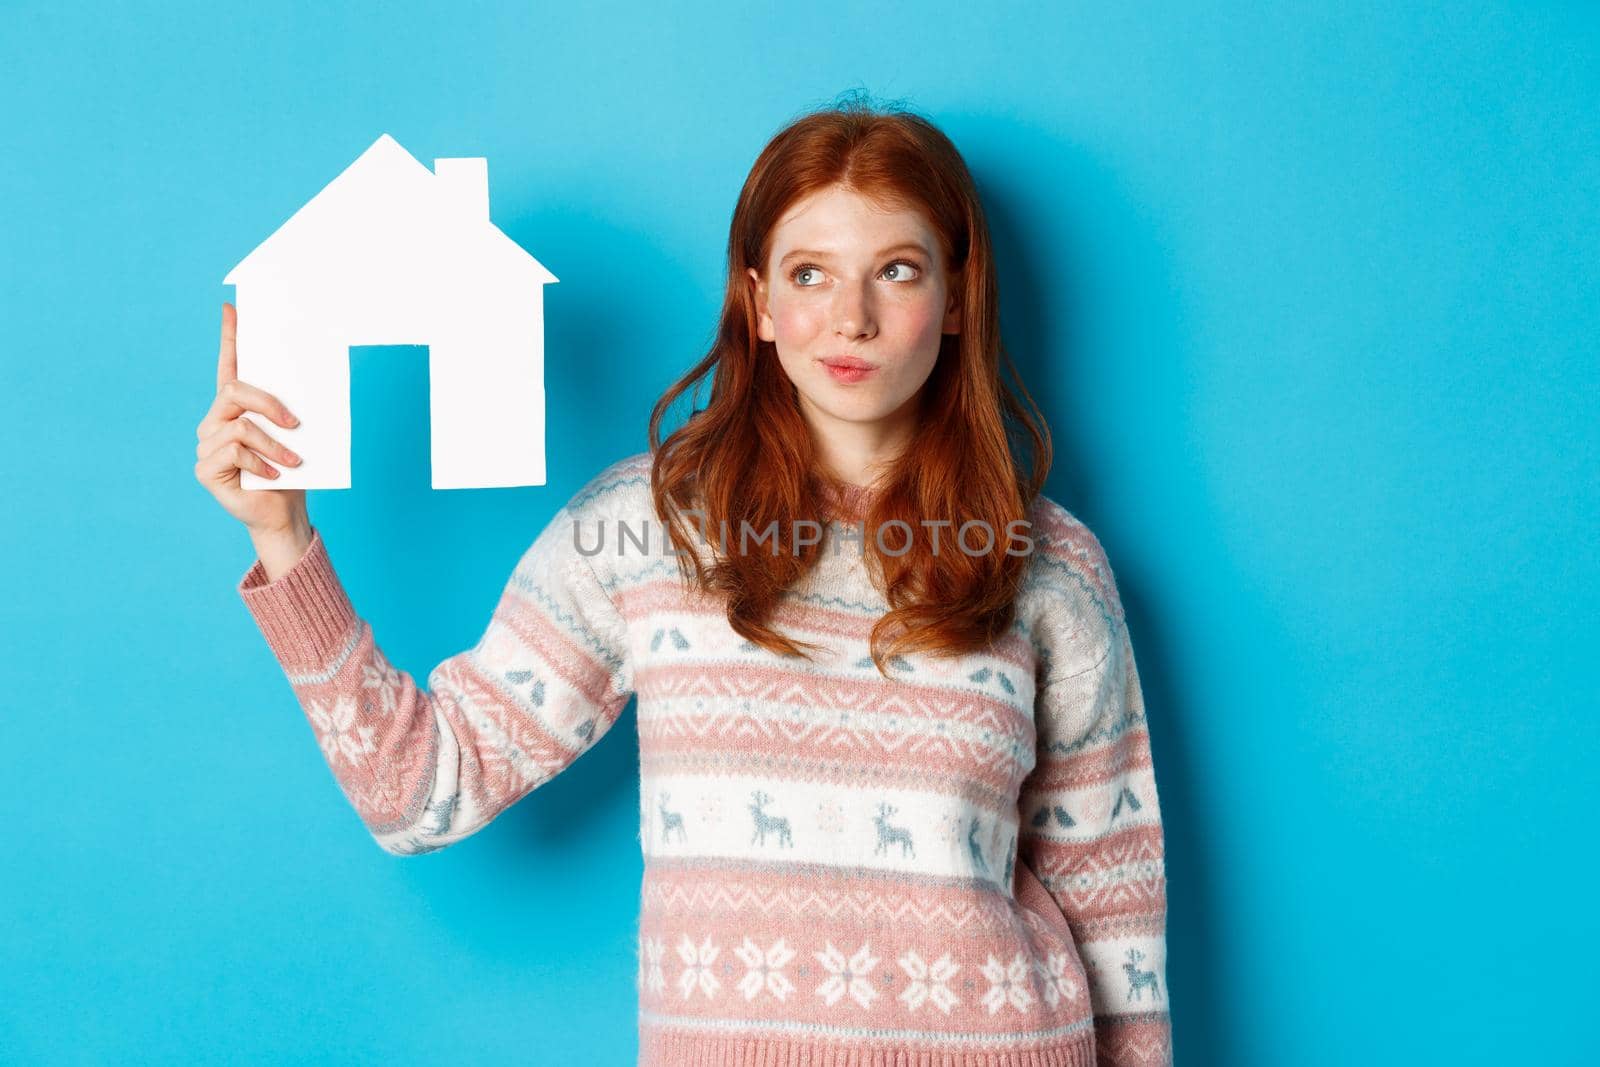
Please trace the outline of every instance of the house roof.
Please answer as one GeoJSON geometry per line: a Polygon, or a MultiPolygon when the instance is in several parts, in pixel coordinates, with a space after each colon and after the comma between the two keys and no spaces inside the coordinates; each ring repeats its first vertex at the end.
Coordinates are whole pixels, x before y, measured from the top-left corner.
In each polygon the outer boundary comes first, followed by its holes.
{"type": "Polygon", "coordinates": [[[350,216],[389,212],[397,225],[427,220],[428,224],[449,226],[456,237],[467,232],[473,239],[487,242],[500,253],[511,252],[530,263],[540,284],[559,281],[552,273],[484,216],[475,216],[458,205],[448,185],[386,132],[319,192],[229,271],[223,284],[236,284],[271,260],[281,268],[283,259],[311,254],[325,245],[328,236],[347,232],[346,221],[350,216]]]}

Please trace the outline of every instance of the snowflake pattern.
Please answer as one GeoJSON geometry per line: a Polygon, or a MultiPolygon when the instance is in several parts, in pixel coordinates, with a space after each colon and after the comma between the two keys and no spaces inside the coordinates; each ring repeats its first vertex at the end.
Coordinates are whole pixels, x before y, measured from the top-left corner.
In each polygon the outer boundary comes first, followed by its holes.
{"type": "MultiPolygon", "coordinates": [[[[990,985],[980,1001],[992,1016],[1008,1006],[1026,1012],[1040,996],[1052,1008],[1079,997],[1081,990],[1069,953],[1051,951],[1043,962],[1020,950],[1008,962],[990,954],[980,970],[990,985]],[[1035,986],[1030,980],[1036,972],[1041,980],[1035,986]]],[[[890,971],[871,977],[880,959],[865,942],[849,958],[829,940],[824,951],[813,952],[827,976],[814,990],[830,1008],[848,996],[862,1008],[870,1008],[883,991],[874,986],[892,987],[895,979],[890,971]]],[[[948,1016],[962,1001],[950,986],[962,967],[948,951],[930,962],[914,949],[908,949],[896,960],[909,980],[897,998],[912,1013],[930,1005],[948,1016]]],[[[796,987],[785,971],[799,953],[782,936],[765,949],[747,934],[731,954],[747,968],[736,987],[746,1001],[754,1001],[765,992],[786,1003],[796,987]]],[[[713,1000],[724,986],[717,974],[732,974],[731,962],[717,963],[722,950],[708,934],[698,945],[685,933],[676,948],[683,967],[676,984],[683,999],[694,999],[697,992],[713,1000]]],[[[657,994],[667,988],[662,965],[667,950],[660,938],[644,937],[640,939],[640,989],[657,994]]],[[[975,985],[969,978],[960,984],[969,991],[975,985]]],[[[803,979],[811,969],[801,965],[798,973],[803,979]]]]}
{"type": "Polygon", "coordinates": [[[746,936],[735,954],[749,968],[738,987],[748,1001],[754,999],[764,988],[782,1003],[795,987],[782,970],[797,954],[781,937],[764,953],[750,937],[746,936]]]}
{"type": "Polygon", "coordinates": [[[376,688],[378,692],[380,710],[385,716],[392,715],[397,707],[399,694],[402,687],[398,673],[395,668],[380,656],[376,656],[373,661],[363,663],[363,688],[376,688]]]}
{"type": "Polygon", "coordinates": [[[375,751],[372,738],[375,731],[374,726],[357,726],[357,708],[354,700],[344,694],[336,698],[331,709],[321,701],[313,699],[308,701],[307,712],[317,734],[319,744],[328,762],[336,767],[341,756],[348,764],[357,765],[363,755],[375,751]]]}
{"type": "Polygon", "coordinates": [[[1053,1009],[1063,999],[1070,1000],[1078,995],[1078,986],[1075,980],[1069,976],[1069,961],[1066,953],[1050,952],[1046,963],[1034,962],[1042,979],[1044,1000],[1053,1009]]]}
{"type": "Polygon", "coordinates": [[[867,976],[879,960],[871,955],[869,945],[864,943],[849,960],[829,940],[824,951],[813,953],[828,972],[828,977],[817,987],[816,991],[830,1007],[848,993],[862,1008],[868,1008],[878,995],[867,976]]]}
{"type": "Polygon", "coordinates": [[[709,793],[700,797],[696,803],[696,808],[699,819],[703,824],[712,827],[720,826],[724,820],[725,812],[723,799],[719,794],[709,793]]]}
{"type": "Polygon", "coordinates": [[[908,950],[898,961],[912,981],[899,997],[913,1012],[926,1002],[930,1002],[947,1015],[959,1002],[959,998],[948,988],[947,983],[959,969],[959,965],[952,960],[948,952],[931,964],[926,963],[915,951],[908,950]]]}
{"type": "Polygon", "coordinates": [[[1019,951],[1008,964],[1003,963],[990,954],[980,973],[992,984],[981,1000],[992,1015],[1008,1003],[1020,1010],[1026,1010],[1033,1002],[1033,994],[1029,986],[1030,971],[1028,956],[1019,951]]]}
{"type": "Polygon", "coordinates": [[[720,950],[707,936],[698,948],[685,933],[676,949],[685,967],[678,980],[679,992],[686,999],[692,998],[697,987],[708,998],[713,998],[721,984],[710,969],[720,950]]]}
{"type": "Polygon", "coordinates": [[[842,833],[846,828],[846,817],[842,806],[837,801],[826,801],[819,804],[817,809],[816,822],[817,827],[825,833],[834,834],[842,833]]]}

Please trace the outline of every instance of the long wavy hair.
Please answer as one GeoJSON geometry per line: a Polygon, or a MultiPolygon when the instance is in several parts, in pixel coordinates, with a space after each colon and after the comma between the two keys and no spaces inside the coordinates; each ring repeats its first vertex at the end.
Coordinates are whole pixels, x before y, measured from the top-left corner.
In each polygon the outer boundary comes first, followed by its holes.
{"type": "Polygon", "coordinates": [[[726,291],[717,334],[709,352],[657,400],[649,424],[654,506],[678,555],[682,576],[725,603],[731,629],[770,651],[803,656],[819,646],[786,637],[770,622],[783,593],[819,561],[822,548],[788,536],[803,519],[815,523],[827,496],[839,485],[820,470],[794,385],[781,368],[774,345],[757,336],[758,311],[748,267],[765,276],[772,231],[790,205],[835,183],[883,205],[919,209],[938,234],[950,284],[961,306],[960,333],[942,335],[938,359],[921,393],[919,421],[912,440],[875,483],[861,543],[870,573],[890,608],[870,631],[871,656],[883,674],[888,657],[906,651],[951,656],[985,648],[1009,630],[1028,554],[1005,551],[1004,533],[1027,521],[1052,461],[1049,430],[1000,341],[996,276],[989,233],[974,181],[954,144],[930,121],[897,105],[881,107],[847,98],[785,125],[759,154],[739,194],[728,238],[726,291]],[[776,520],[779,541],[772,552],[715,551],[702,560],[691,525],[707,540],[709,531],[765,530],[776,520]],[[710,400],[662,442],[660,424],[674,401],[711,374],[710,400]],[[995,538],[992,552],[951,551],[952,535],[976,519],[995,538]],[[910,530],[875,536],[874,532],[897,518],[910,530]],[[950,520],[931,535],[922,519],[950,520]],[[1016,382],[1016,394],[1001,378],[1002,366],[1016,382]]]}

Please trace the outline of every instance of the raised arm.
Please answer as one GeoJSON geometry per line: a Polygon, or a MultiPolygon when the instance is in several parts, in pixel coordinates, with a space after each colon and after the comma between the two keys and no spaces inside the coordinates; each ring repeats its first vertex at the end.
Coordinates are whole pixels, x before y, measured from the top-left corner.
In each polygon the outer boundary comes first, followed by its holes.
{"type": "Polygon", "coordinates": [[[1095,1017],[1097,1062],[1105,1067],[1169,1065],[1172,1055],[1165,969],[1166,892],[1163,831],[1139,678],[1115,581],[1096,538],[1080,530],[1077,549],[1086,559],[1060,569],[1061,593],[1044,626],[1052,667],[1036,695],[1037,763],[1019,793],[1019,859],[1036,874],[1064,914],[1083,960],[1095,1017]]]}
{"type": "Polygon", "coordinates": [[[437,850],[473,834],[522,797],[566,768],[600,739],[621,714],[634,690],[625,624],[590,563],[574,546],[570,510],[563,506],[520,559],[478,643],[434,666],[424,688],[389,663],[337,577],[319,530],[292,568],[270,581],[258,559],[237,588],[285,673],[334,776],[377,843],[392,854],[407,855],[437,850]]]}

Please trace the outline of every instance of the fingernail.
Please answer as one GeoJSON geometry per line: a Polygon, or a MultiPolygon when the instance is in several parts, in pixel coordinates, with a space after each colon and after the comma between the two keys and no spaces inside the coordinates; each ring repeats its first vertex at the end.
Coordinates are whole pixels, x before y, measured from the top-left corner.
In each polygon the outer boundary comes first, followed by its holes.
{"type": "Polygon", "coordinates": [[[297,416],[290,412],[288,415],[290,426],[298,426],[301,420],[297,416]]]}
{"type": "Polygon", "coordinates": [[[301,460],[300,456],[292,451],[286,450],[286,454],[289,461],[298,464],[301,460]]]}

